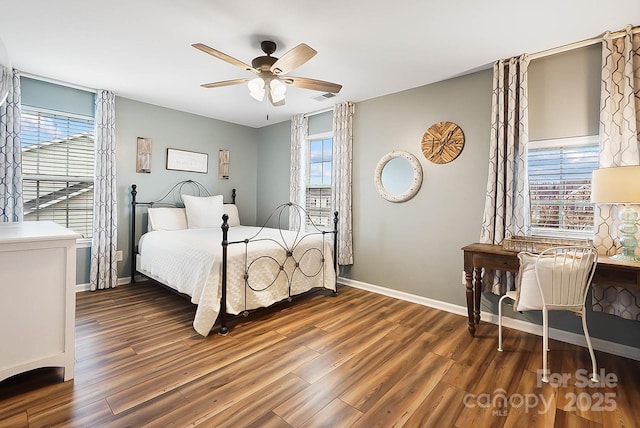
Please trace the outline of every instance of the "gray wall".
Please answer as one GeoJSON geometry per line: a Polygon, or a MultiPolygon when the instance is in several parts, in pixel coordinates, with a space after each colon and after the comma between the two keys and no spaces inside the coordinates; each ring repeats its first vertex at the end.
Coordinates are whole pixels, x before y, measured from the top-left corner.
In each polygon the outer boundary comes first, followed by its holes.
{"type": "MultiPolygon", "coordinates": [[[[462,274],[463,264],[461,247],[479,239],[487,180],[492,80],[491,69],[356,104],[354,120],[353,209],[354,239],[354,266],[342,268],[341,276],[354,280],[462,306],[466,305],[462,274]],[[417,156],[423,166],[424,182],[418,194],[407,203],[388,203],[376,192],[373,177],[375,167],[381,157],[392,150],[405,150],[417,156]],[[431,164],[420,152],[421,137],[428,127],[437,121],[453,121],[463,129],[466,141],[464,149],[457,159],[446,165],[431,164]]],[[[534,140],[596,134],[598,132],[600,48],[595,46],[532,61],[529,70],[530,139],[534,140]]],[[[279,175],[268,177],[267,169],[261,169],[264,156],[260,155],[258,181],[270,180],[268,189],[259,189],[258,212],[267,212],[288,185],[289,147],[288,122],[259,130],[259,151],[271,152],[268,167],[279,175]]],[[[637,330],[637,322],[591,311],[588,315],[592,336],[610,341],[640,348],[640,335],[627,333],[637,330]]],[[[551,316],[551,327],[581,334],[580,320],[572,315],[559,313],[551,316]]],[[[541,324],[538,312],[514,314],[508,305],[504,308],[509,316],[541,324]]],[[[497,296],[483,295],[482,310],[497,313],[497,296]]]]}
{"type": "MultiPolygon", "coordinates": [[[[288,121],[262,128],[258,132],[258,157],[259,161],[257,167],[257,225],[265,224],[273,210],[282,203],[289,201],[290,139],[290,123],[288,121]]],[[[272,218],[266,223],[270,227],[278,227],[278,219],[272,218]]]]}
{"type": "Polygon", "coordinates": [[[226,201],[230,201],[231,189],[236,187],[238,195],[237,200],[241,222],[245,224],[254,224],[256,220],[257,180],[257,133],[255,129],[190,114],[117,97],[116,102],[116,139],[118,211],[118,248],[124,251],[124,261],[119,264],[119,277],[130,277],[128,256],[130,220],[131,184],[138,185],[137,201],[154,200],[164,195],[171,186],[180,180],[193,179],[203,184],[211,194],[223,194],[226,201]],[[166,170],[166,148],[181,149],[209,154],[207,174],[166,170]],[[152,164],[151,173],[136,173],[135,168],[137,137],[152,138],[152,164]],[[219,149],[230,149],[230,178],[226,180],[218,179],[217,162],[219,149]]]}
{"type": "Polygon", "coordinates": [[[478,240],[486,185],[491,96],[491,71],[477,73],[356,104],[354,120],[354,172],[353,187],[354,265],[342,273],[344,277],[429,298],[464,305],[464,288],[461,283],[462,261],[460,247],[478,240]],[[384,155],[393,150],[403,150],[415,155],[421,162],[424,176],[422,187],[415,197],[405,203],[390,203],[379,195],[374,184],[374,169],[384,155]],[[421,153],[421,140],[425,131],[433,124],[440,121],[453,121],[461,127],[465,135],[465,146],[459,157],[453,162],[444,165],[432,164],[421,153]]]}

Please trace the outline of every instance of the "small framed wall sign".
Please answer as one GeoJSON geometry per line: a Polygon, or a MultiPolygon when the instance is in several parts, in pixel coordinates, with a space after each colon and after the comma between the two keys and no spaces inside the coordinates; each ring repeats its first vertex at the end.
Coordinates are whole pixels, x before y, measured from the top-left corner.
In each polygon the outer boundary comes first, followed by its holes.
{"type": "Polygon", "coordinates": [[[205,173],[205,175],[208,171],[208,154],[196,152],[167,148],[167,152],[166,169],[171,170],[205,173]]]}
{"type": "Polygon", "coordinates": [[[137,142],[136,172],[141,173],[151,173],[151,155],[152,157],[151,148],[151,139],[149,138],[137,137],[137,142]]]}

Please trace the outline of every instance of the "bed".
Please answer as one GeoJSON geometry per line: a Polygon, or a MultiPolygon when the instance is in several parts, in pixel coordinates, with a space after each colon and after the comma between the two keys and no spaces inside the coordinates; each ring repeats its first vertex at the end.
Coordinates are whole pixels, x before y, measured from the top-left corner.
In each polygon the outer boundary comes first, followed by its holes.
{"type": "Polygon", "coordinates": [[[192,303],[197,305],[193,323],[194,331],[206,337],[219,321],[219,334],[228,334],[228,318],[240,314],[247,315],[252,309],[263,308],[313,290],[324,289],[336,293],[336,243],[338,214],[334,212],[333,231],[321,230],[313,224],[304,208],[292,203],[285,203],[276,208],[265,225],[272,219],[282,228],[256,227],[241,225],[235,200],[237,195],[234,188],[231,203],[224,203],[222,195],[212,195],[198,182],[187,180],[176,184],[163,197],[151,202],[137,202],[137,185],[131,186],[131,277],[133,283],[138,273],[189,297],[192,303]],[[282,226],[290,216],[298,216],[302,225],[310,221],[312,232],[284,230],[282,226]],[[139,207],[146,207],[147,229],[138,239],[136,233],[137,213],[142,214],[139,207]]]}

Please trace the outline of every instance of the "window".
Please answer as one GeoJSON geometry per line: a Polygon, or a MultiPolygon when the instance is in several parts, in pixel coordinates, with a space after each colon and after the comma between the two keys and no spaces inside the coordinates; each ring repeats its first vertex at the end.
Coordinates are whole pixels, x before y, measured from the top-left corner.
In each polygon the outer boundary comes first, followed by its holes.
{"type": "Polygon", "coordinates": [[[594,206],[590,201],[592,171],[598,168],[599,145],[597,136],[582,137],[530,142],[528,152],[529,185],[530,193],[532,234],[537,235],[547,235],[573,237],[581,237],[590,236],[593,232],[593,224],[594,206]]]}
{"type": "Polygon", "coordinates": [[[53,221],[80,234],[85,238],[91,237],[92,231],[94,168],[94,118],[52,111],[23,106],[21,116],[21,136],[23,179],[24,221],[53,221]]]}
{"type": "MultiPolygon", "coordinates": [[[[320,134],[308,137],[309,147],[308,179],[306,193],[306,209],[313,224],[320,229],[332,229],[332,223],[332,133],[320,134]]],[[[308,218],[307,220],[307,227],[312,226],[308,218]]]]}

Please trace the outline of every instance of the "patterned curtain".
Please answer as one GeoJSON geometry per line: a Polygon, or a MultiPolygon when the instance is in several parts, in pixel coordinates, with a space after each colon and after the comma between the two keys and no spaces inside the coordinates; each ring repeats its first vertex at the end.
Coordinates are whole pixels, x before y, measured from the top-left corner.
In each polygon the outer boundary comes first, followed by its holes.
{"type": "Polygon", "coordinates": [[[353,135],[352,124],[355,107],[353,102],[335,104],[333,116],[333,130],[334,134],[332,154],[333,158],[332,179],[333,186],[332,193],[332,208],[339,213],[338,222],[338,265],[353,265],[352,222],[352,156],[353,135]]]}
{"type": "Polygon", "coordinates": [[[0,107],[0,222],[17,222],[23,220],[23,200],[20,133],[21,102],[20,75],[17,70],[13,70],[12,77],[12,82],[7,99],[0,107]]]}
{"type": "MultiPolygon", "coordinates": [[[[493,69],[493,83],[491,133],[488,181],[480,242],[484,243],[501,244],[504,238],[514,235],[526,235],[530,229],[528,181],[527,174],[528,114],[528,86],[527,71],[529,60],[526,54],[522,56],[495,62],[493,69]]],[[[496,294],[503,294],[508,289],[513,289],[513,275],[497,271],[487,271],[483,278],[483,291],[490,291],[496,294]]]]}
{"type": "MultiPolygon", "coordinates": [[[[610,32],[603,36],[602,51],[601,114],[600,117],[600,153],[599,164],[600,168],[640,164],[639,142],[640,120],[640,34],[633,34],[633,28],[629,25],[624,29],[622,37],[614,37],[610,32]]],[[[640,320],[640,291],[604,286],[600,284],[593,284],[593,310],[617,315],[629,319],[640,320]]],[[[618,222],[618,207],[614,205],[597,205],[594,213],[595,229],[594,243],[601,254],[612,255],[616,253],[618,222]]]]}
{"type": "Polygon", "coordinates": [[[90,286],[92,291],[99,289],[113,288],[117,286],[117,263],[116,259],[117,245],[116,177],[115,102],[115,96],[111,91],[99,90],[96,95],[95,140],[95,173],[93,219],[93,234],[91,252],[90,286]]]}
{"type": "MultiPolygon", "coordinates": [[[[292,117],[291,122],[290,179],[290,201],[299,205],[305,208],[306,188],[306,178],[308,143],[307,145],[308,125],[308,118],[301,113],[292,117]]],[[[306,220],[299,218],[299,211],[292,208],[290,211],[289,226],[289,230],[299,230],[306,220]]]]}

